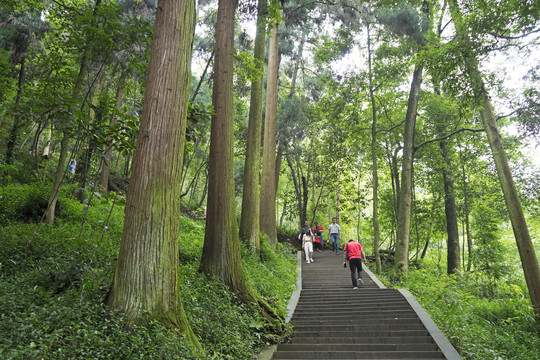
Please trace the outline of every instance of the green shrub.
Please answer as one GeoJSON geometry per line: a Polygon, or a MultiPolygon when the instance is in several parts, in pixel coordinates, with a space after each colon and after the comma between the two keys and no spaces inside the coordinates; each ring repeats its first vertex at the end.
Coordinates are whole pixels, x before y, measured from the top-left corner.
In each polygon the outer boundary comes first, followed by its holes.
{"type": "Polygon", "coordinates": [[[508,279],[490,280],[496,282],[496,286],[486,285],[485,275],[474,273],[465,273],[461,275],[448,275],[434,264],[424,263],[422,269],[410,271],[408,275],[397,279],[393,270],[386,272],[389,268],[385,268],[384,280],[391,285],[407,288],[419,301],[439,327],[451,341],[465,359],[540,359],[540,328],[535,322],[532,307],[523,283],[511,283],[508,279]],[[486,286],[490,287],[493,291],[485,291],[486,286]]]}
{"type": "MultiPolygon", "coordinates": [[[[0,187],[0,225],[5,225],[11,222],[39,222],[47,209],[48,201],[52,188],[51,186],[43,186],[39,184],[29,184],[25,185],[12,185],[4,187],[0,187]]],[[[79,204],[69,196],[73,186],[61,188],[55,214],[58,219],[72,220],[76,221],[82,218],[82,206],[76,206],[79,204]]]]}
{"type": "MultiPolygon", "coordinates": [[[[19,210],[19,197],[40,188],[36,186],[14,187],[0,188],[0,194],[6,195],[0,204],[9,214],[0,234],[0,359],[194,359],[200,356],[181,335],[163,328],[159,323],[152,321],[136,326],[127,326],[122,316],[102,304],[111,286],[123,225],[123,206],[103,200],[93,202],[84,214],[84,205],[72,199],[72,187],[62,188],[63,214],[53,225],[42,224],[35,236],[37,224],[16,221],[19,210]]],[[[181,230],[179,242],[181,300],[192,327],[204,348],[207,359],[253,359],[263,347],[278,340],[278,336],[262,317],[259,308],[239,301],[220,280],[208,278],[197,271],[204,241],[204,223],[183,216],[179,219],[181,230]]],[[[287,246],[281,245],[276,253],[265,242],[262,246],[262,261],[242,246],[245,277],[256,293],[266,298],[282,315],[295,283],[295,257],[287,246]]]]}

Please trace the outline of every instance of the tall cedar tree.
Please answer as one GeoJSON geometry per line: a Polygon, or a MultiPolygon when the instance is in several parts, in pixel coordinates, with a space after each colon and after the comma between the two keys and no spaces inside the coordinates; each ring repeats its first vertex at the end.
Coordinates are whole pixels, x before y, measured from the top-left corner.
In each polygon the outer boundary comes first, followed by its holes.
{"type": "Polygon", "coordinates": [[[279,62],[278,49],[278,23],[273,19],[271,26],[269,46],[269,55],[267,77],[267,91],[265,121],[263,151],[263,166],[261,186],[260,223],[261,232],[266,235],[270,244],[277,247],[276,195],[275,176],[275,170],[277,126],[276,124],[277,108],[279,62]]]}
{"type": "Polygon", "coordinates": [[[243,272],[236,219],[234,184],[234,158],[233,147],[234,143],[233,120],[233,70],[234,48],[234,23],[236,0],[219,0],[216,30],[214,78],[212,99],[215,113],[212,117],[211,126],[208,184],[207,217],[205,235],[200,270],[212,276],[220,278],[227,285],[242,299],[249,302],[255,301],[254,295],[246,282],[243,272]]]}
{"type": "Polygon", "coordinates": [[[133,172],[128,190],[125,211],[125,221],[114,280],[108,301],[111,307],[122,310],[130,321],[136,321],[147,314],[162,321],[165,325],[180,329],[195,344],[199,346],[185,315],[178,288],[179,250],[178,242],[179,236],[180,199],[181,191],[179,178],[181,174],[184,150],[191,71],[191,63],[195,18],[195,2],[191,0],[160,0],[157,9],[142,115],[133,164],[133,172]]]}
{"type": "Polygon", "coordinates": [[[259,0],[258,4],[257,27],[254,46],[254,58],[256,62],[256,67],[260,72],[255,79],[252,80],[246,155],[244,173],[244,180],[241,217],[239,233],[241,238],[247,242],[250,248],[253,253],[258,253],[260,249],[260,227],[259,222],[260,204],[259,191],[260,161],[262,121],[263,82],[264,68],[267,1],[268,0],[259,0]]]}

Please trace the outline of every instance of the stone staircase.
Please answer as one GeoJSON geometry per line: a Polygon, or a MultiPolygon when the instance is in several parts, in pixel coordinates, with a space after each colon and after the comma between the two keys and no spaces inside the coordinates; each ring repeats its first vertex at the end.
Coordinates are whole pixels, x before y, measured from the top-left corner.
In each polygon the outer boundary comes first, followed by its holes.
{"type": "Polygon", "coordinates": [[[415,300],[406,291],[387,289],[368,270],[363,272],[363,284],[359,282],[359,289],[353,289],[349,270],[342,267],[342,253],[337,256],[328,250],[314,253],[314,263],[307,264],[301,260],[302,279],[300,295],[297,300],[291,320],[294,330],[291,343],[279,344],[273,355],[272,359],[462,359],[415,300]]]}

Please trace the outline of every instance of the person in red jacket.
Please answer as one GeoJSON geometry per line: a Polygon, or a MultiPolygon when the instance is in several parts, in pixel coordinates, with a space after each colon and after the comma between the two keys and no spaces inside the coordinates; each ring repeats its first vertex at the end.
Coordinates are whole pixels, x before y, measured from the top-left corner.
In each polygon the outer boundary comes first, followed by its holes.
{"type": "Polygon", "coordinates": [[[324,231],[323,227],[318,224],[318,222],[315,222],[315,225],[313,229],[313,233],[316,237],[316,240],[314,241],[318,242],[318,251],[321,251],[324,243],[323,242],[323,231],[324,231]],[[319,241],[317,241],[317,236],[319,239],[319,241]]]}
{"type": "Polygon", "coordinates": [[[347,259],[349,260],[349,264],[353,286],[354,289],[358,289],[358,280],[363,284],[362,277],[362,259],[366,264],[366,259],[364,251],[362,245],[358,242],[354,242],[353,240],[349,240],[349,242],[344,246],[343,253],[344,253],[343,260],[343,265],[346,266],[347,259]],[[358,271],[358,277],[356,274],[358,271]]]}

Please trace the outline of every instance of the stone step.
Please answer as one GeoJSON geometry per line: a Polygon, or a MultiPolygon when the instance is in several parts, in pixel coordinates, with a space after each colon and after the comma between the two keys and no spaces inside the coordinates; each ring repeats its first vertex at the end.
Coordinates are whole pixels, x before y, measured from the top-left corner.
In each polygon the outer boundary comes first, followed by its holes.
{"type": "Polygon", "coordinates": [[[293,335],[292,342],[293,344],[312,343],[315,337],[317,344],[397,344],[405,344],[409,343],[422,344],[434,344],[433,339],[425,333],[423,336],[371,336],[351,337],[349,333],[341,332],[342,336],[323,336],[318,333],[305,333],[293,335]]]}
{"type": "Polygon", "coordinates": [[[367,326],[373,324],[377,326],[388,325],[409,325],[422,324],[419,318],[397,319],[381,319],[374,321],[369,321],[361,322],[355,319],[329,319],[325,320],[309,319],[296,320],[292,323],[295,327],[300,326],[348,326],[352,324],[356,324],[360,323],[361,326],[367,326]]]}
{"type": "Polygon", "coordinates": [[[435,344],[425,343],[413,344],[409,343],[393,344],[355,344],[348,343],[344,344],[279,344],[277,347],[278,351],[297,351],[301,352],[308,351],[320,351],[343,352],[387,351],[400,351],[411,352],[415,351],[420,352],[437,351],[437,348],[435,344]]]}
{"type": "Polygon", "coordinates": [[[444,359],[444,356],[439,351],[428,351],[424,352],[412,351],[409,352],[405,351],[365,351],[361,352],[353,351],[344,352],[322,351],[278,351],[273,354],[273,359],[289,360],[296,359],[326,359],[330,360],[339,359],[378,359],[383,360],[406,359],[418,359],[435,360],[444,359]]]}
{"type": "MultiPolygon", "coordinates": [[[[325,325],[324,328],[325,331],[356,331],[354,332],[365,330],[363,331],[372,330],[394,331],[407,330],[421,330],[425,329],[421,323],[413,324],[357,324],[351,325],[347,324],[339,325],[325,325]]],[[[320,330],[322,326],[314,325],[294,325],[294,332],[300,332],[305,331],[312,332],[318,329],[320,330]]]]}
{"type": "Polygon", "coordinates": [[[410,305],[408,303],[400,302],[384,302],[377,304],[362,305],[355,306],[348,303],[325,303],[323,304],[311,304],[299,303],[295,311],[312,313],[316,310],[320,313],[347,313],[351,311],[367,312],[367,313],[376,311],[393,310],[406,310],[410,309],[410,305]]]}
{"type": "Polygon", "coordinates": [[[297,317],[310,317],[320,319],[344,319],[348,318],[363,319],[367,320],[372,319],[401,318],[405,318],[412,317],[417,318],[416,313],[411,309],[404,309],[402,310],[383,310],[378,312],[354,310],[355,311],[342,312],[338,313],[330,311],[328,312],[320,312],[316,310],[315,311],[311,310],[303,312],[295,313],[292,318],[293,320],[297,317]]]}
{"type": "Polygon", "coordinates": [[[439,349],[439,341],[435,342],[418,315],[402,292],[394,289],[379,288],[376,282],[372,280],[368,271],[363,272],[363,283],[359,283],[359,289],[353,289],[349,269],[344,269],[341,265],[342,254],[336,256],[328,251],[314,253],[315,262],[310,264],[302,263],[302,289],[290,321],[293,326],[293,332],[290,343],[278,345],[272,359],[325,359],[329,360],[346,359],[445,359],[444,354],[439,349]]]}
{"type": "MultiPolygon", "coordinates": [[[[404,339],[410,337],[429,337],[429,333],[425,329],[417,330],[384,330],[360,330],[354,333],[355,337],[361,339],[361,338],[376,337],[380,338],[399,337],[404,339]]],[[[327,339],[332,338],[336,339],[336,341],[341,341],[338,339],[343,339],[351,337],[351,333],[343,330],[337,331],[330,331],[319,329],[320,330],[311,331],[293,332],[293,339],[298,338],[310,337],[314,338],[314,337],[327,339]]]]}

